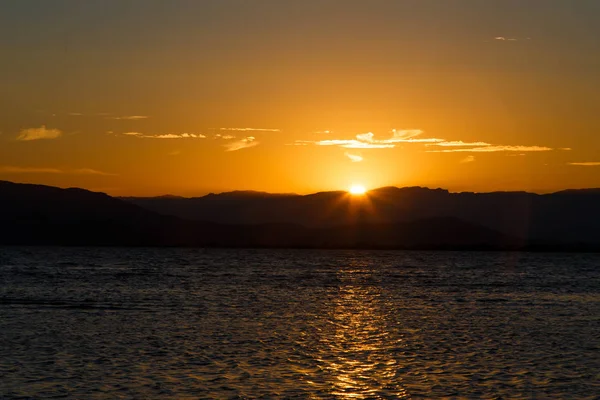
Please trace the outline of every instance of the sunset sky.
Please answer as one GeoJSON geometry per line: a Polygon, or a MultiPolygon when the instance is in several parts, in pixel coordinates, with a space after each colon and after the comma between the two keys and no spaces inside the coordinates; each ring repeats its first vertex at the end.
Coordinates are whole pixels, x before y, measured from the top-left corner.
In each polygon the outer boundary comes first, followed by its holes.
{"type": "Polygon", "coordinates": [[[314,191],[347,189],[354,183],[370,188],[389,185],[441,187],[456,191],[523,190],[545,192],[571,188],[600,187],[600,0],[300,0],[68,0],[0,0],[0,180],[80,187],[116,195],[195,195],[232,190],[309,193],[314,191]]]}

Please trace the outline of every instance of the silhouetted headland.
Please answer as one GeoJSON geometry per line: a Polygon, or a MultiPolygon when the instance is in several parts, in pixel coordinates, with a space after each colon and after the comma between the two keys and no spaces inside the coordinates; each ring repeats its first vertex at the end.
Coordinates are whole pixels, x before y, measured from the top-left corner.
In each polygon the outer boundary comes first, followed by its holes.
{"type": "Polygon", "coordinates": [[[386,187],[370,191],[364,196],[354,196],[338,191],[304,195],[255,192],[231,192],[195,198],[168,196],[149,198],[118,198],[77,188],[63,189],[53,187],[0,181],[0,245],[69,245],[148,246],[245,247],[414,249],[488,250],[600,251],[600,189],[571,190],[544,195],[521,192],[471,193],[453,193],[440,189],[386,187]]]}

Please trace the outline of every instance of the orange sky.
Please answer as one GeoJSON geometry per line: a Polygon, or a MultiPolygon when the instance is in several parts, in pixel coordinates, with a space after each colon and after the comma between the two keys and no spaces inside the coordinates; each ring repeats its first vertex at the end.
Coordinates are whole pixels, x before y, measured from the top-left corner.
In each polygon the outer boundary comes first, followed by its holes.
{"type": "Polygon", "coordinates": [[[571,2],[548,0],[486,2],[469,0],[445,1],[308,1],[304,2],[258,1],[67,1],[27,0],[0,4],[0,53],[3,84],[0,88],[0,179],[63,186],[77,186],[118,195],[194,195],[231,190],[257,190],[304,193],[348,188],[354,182],[368,187],[416,185],[447,188],[455,191],[526,190],[544,192],[567,188],[600,187],[600,90],[600,30],[592,15],[598,15],[600,4],[594,0],[571,2]]]}

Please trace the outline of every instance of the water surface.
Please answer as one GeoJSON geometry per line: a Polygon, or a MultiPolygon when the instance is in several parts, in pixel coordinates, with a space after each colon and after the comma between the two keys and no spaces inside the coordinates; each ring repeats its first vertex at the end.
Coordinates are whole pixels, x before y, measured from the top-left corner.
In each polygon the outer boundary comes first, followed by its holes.
{"type": "Polygon", "coordinates": [[[537,398],[596,399],[600,390],[600,255],[433,252],[221,250],[176,249],[38,248],[0,248],[0,398],[41,398],[62,396],[91,399],[138,398],[401,398],[537,398]]]}

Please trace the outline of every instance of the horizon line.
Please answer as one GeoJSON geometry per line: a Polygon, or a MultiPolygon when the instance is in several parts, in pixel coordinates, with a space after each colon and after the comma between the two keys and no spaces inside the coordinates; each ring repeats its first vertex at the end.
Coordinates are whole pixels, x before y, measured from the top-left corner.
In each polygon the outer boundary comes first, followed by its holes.
{"type": "MultiPolygon", "coordinates": [[[[97,190],[74,186],[57,186],[26,182],[17,182],[0,179],[0,183],[7,183],[21,185],[25,185],[42,186],[63,189],[76,189],[90,191],[88,192],[102,193],[115,198],[168,198],[191,199],[238,193],[249,193],[277,196],[304,197],[329,193],[350,193],[349,190],[340,189],[332,190],[322,190],[303,194],[292,192],[271,192],[262,190],[244,189],[219,192],[209,192],[203,195],[191,196],[176,195],[169,193],[158,195],[149,195],[145,196],[139,195],[113,195],[101,190],[97,190]]],[[[472,191],[464,190],[456,191],[440,187],[418,186],[420,185],[402,186],[387,185],[367,190],[364,195],[358,197],[368,197],[369,193],[380,191],[383,189],[395,189],[399,190],[414,189],[418,189],[434,191],[439,190],[444,191],[450,194],[483,194],[506,193],[522,193],[538,195],[548,195],[570,191],[592,191],[596,190],[600,191],[600,187],[565,188],[557,190],[547,191],[511,190],[472,191]]]]}

